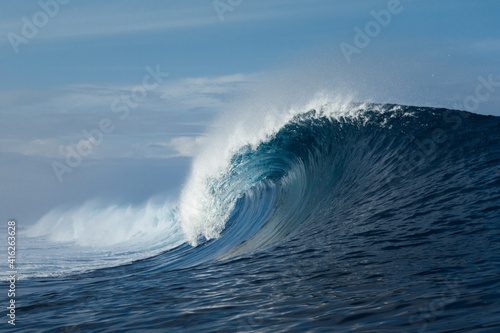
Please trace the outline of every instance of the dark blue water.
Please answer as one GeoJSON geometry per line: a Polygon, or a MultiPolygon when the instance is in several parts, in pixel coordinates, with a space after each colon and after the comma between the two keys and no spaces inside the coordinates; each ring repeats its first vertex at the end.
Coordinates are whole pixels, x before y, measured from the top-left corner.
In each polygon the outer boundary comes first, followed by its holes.
{"type": "MultiPolygon", "coordinates": [[[[450,110],[386,105],[367,105],[355,116],[330,117],[319,109],[298,115],[256,146],[242,146],[232,157],[225,173],[205,178],[204,184],[211,199],[207,201],[215,211],[199,221],[225,220],[222,225],[211,229],[215,237],[200,223],[192,228],[183,221],[184,231],[193,235],[187,242],[152,257],[115,267],[98,269],[76,274],[26,278],[18,281],[16,330],[24,332],[121,332],[125,331],[198,332],[500,332],[500,118],[450,110]]],[[[179,207],[180,217],[199,216],[201,210],[190,211],[179,207]]],[[[190,199],[186,191],[181,205],[190,199]]]]}

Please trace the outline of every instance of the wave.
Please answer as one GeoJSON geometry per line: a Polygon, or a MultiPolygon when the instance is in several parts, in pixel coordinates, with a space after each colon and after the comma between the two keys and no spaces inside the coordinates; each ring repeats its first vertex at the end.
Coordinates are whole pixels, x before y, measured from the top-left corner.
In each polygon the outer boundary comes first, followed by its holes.
{"type": "MultiPolygon", "coordinates": [[[[177,217],[189,243],[196,245],[221,236],[236,237],[238,245],[224,254],[222,258],[247,252],[275,242],[315,223],[341,219],[346,210],[352,213],[361,202],[372,202],[390,209],[399,199],[396,195],[403,195],[408,184],[418,182],[423,187],[438,174],[444,176],[471,157],[481,153],[494,160],[499,148],[498,118],[478,115],[462,111],[434,108],[327,101],[321,98],[304,107],[291,109],[286,112],[267,112],[265,117],[232,122],[230,128],[205,148],[205,152],[194,161],[190,177],[182,193],[177,217]],[[463,150],[468,148],[473,156],[463,156],[463,150]]],[[[416,199],[423,190],[416,187],[416,199]]]]}
{"type": "Polygon", "coordinates": [[[61,275],[79,273],[100,268],[117,266],[157,255],[170,249],[177,247],[185,242],[181,229],[175,219],[175,205],[170,203],[159,203],[152,199],[142,205],[137,206],[129,205],[106,205],[96,200],[87,202],[79,207],[54,209],[42,217],[35,225],[23,231],[22,236],[30,240],[25,249],[26,253],[19,258],[19,265],[20,277],[61,275]]]}
{"type": "MultiPolygon", "coordinates": [[[[99,267],[110,266],[110,258],[115,258],[114,264],[160,254],[183,246],[181,255],[170,255],[186,265],[213,259],[222,259],[256,250],[274,244],[294,234],[314,231],[317,224],[339,223],[349,216],[359,216],[400,207],[402,198],[418,201],[427,195],[425,189],[429,179],[442,183],[444,188],[450,188],[450,173],[465,173],[457,168],[475,160],[492,164],[487,166],[489,183],[498,182],[498,170],[491,172],[498,163],[500,122],[498,118],[445,109],[363,103],[320,97],[305,105],[283,109],[268,109],[221,119],[209,137],[199,155],[194,158],[191,171],[177,203],[160,205],[149,203],[141,207],[101,207],[96,204],[87,204],[72,210],[56,210],[47,215],[29,232],[32,237],[50,236],[50,240],[99,250],[99,267]],[[196,247],[186,251],[186,243],[196,247]]],[[[76,250],[66,256],[68,266],[76,250]]]]}
{"type": "Polygon", "coordinates": [[[294,173],[284,169],[289,163],[286,155],[277,150],[264,152],[266,145],[272,139],[289,124],[295,122],[297,118],[307,110],[319,108],[320,113],[331,116],[355,118],[361,114],[361,105],[355,106],[349,101],[332,101],[324,97],[319,97],[307,105],[284,109],[267,109],[249,113],[237,112],[237,119],[225,119],[217,125],[217,132],[211,133],[205,146],[193,162],[191,173],[180,197],[179,211],[177,216],[180,221],[187,240],[193,245],[197,245],[201,241],[217,238],[224,229],[225,225],[239,198],[261,181],[272,178],[273,173],[283,173],[291,175],[294,173]]]}

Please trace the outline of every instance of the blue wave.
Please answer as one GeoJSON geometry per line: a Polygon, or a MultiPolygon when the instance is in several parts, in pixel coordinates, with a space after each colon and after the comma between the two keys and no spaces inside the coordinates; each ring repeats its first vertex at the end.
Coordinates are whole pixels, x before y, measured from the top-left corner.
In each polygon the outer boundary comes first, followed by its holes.
{"type": "MultiPolygon", "coordinates": [[[[138,209],[120,207],[95,211],[94,205],[73,212],[72,225],[80,228],[89,212],[123,223],[125,219],[135,232],[111,238],[113,251],[104,253],[106,268],[68,275],[31,278],[28,293],[22,297],[22,329],[53,328],[55,318],[64,318],[66,326],[82,322],[81,312],[92,321],[74,327],[86,331],[157,330],[218,332],[223,327],[236,331],[450,331],[492,331],[499,327],[500,281],[500,118],[444,109],[372,104],[319,105],[282,116],[237,120],[212,137],[195,161],[177,204],[163,210],[151,204],[138,209]],[[129,258],[133,254],[134,262],[112,261],[113,256],[129,258]]],[[[57,248],[41,250],[43,258],[57,258],[63,251],[57,248]]],[[[83,265],[88,258],[74,257],[68,264],[83,265]]],[[[53,213],[40,225],[42,229],[58,215],[53,213]]],[[[70,221],[69,213],[58,220],[70,221]]]]}
{"type": "MultiPolygon", "coordinates": [[[[392,105],[358,104],[349,107],[358,111],[353,115],[333,116],[321,108],[298,114],[278,130],[257,145],[244,145],[233,154],[224,172],[202,179],[208,190],[203,194],[209,196],[218,224],[214,234],[199,233],[192,243],[199,244],[222,235],[218,252],[224,258],[245,253],[274,243],[302,229],[318,227],[318,224],[336,223],[354,215],[358,218],[372,215],[375,223],[381,223],[374,217],[387,215],[387,220],[405,221],[409,210],[414,217],[432,214],[430,207],[454,195],[450,200],[464,200],[463,213],[469,216],[475,202],[490,202],[488,221],[498,215],[498,191],[491,191],[498,182],[498,158],[500,151],[498,118],[451,110],[392,105]],[[487,190],[470,190],[465,184],[475,172],[480,172],[487,190]],[[411,210],[405,208],[418,202],[418,206],[411,210]],[[470,161],[483,161],[481,166],[470,161]],[[231,214],[225,217],[221,210],[231,214]]],[[[437,208],[436,223],[446,223],[467,217],[454,215],[446,217],[445,210],[437,208]]],[[[417,228],[424,229],[430,222],[417,228]]],[[[204,214],[205,222],[211,219],[204,214]]]]}

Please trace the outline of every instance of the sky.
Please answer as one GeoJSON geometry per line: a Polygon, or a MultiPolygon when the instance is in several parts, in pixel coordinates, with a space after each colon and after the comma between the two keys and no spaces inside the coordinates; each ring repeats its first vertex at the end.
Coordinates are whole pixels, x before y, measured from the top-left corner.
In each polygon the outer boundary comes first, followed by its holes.
{"type": "Polygon", "coordinates": [[[500,116],[500,29],[498,0],[383,0],[255,0],[129,1],[28,0],[1,2],[0,9],[0,219],[16,218],[20,225],[31,225],[55,207],[81,204],[97,197],[105,201],[138,204],[156,195],[175,196],[188,174],[191,160],[201,146],[212,123],[221,113],[238,112],[238,106],[268,99],[272,103],[283,103],[310,98],[318,91],[350,95],[361,101],[455,108],[486,114],[500,116]]]}

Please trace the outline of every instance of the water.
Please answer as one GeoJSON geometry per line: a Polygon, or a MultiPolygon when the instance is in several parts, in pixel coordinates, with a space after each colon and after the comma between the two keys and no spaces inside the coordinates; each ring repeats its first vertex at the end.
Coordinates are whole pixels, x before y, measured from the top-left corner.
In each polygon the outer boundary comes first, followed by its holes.
{"type": "Polygon", "coordinates": [[[210,136],[203,151],[194,159],[190,175],[177,200],[152,200],[140,207],[103,205],[96,203],[51,211],[34,227],[22,234],[25,254],[19,266],[17,324],[15,328],[22,332],[135,331],[198,332],[330,332],[334,331],[441,332],[498,332],[500,321],[500,118],[442,109],[389,105],[325,102],[318,99],[305,107],[279,112],[268,111],[241,126],[237,122],[210,136]]]}

